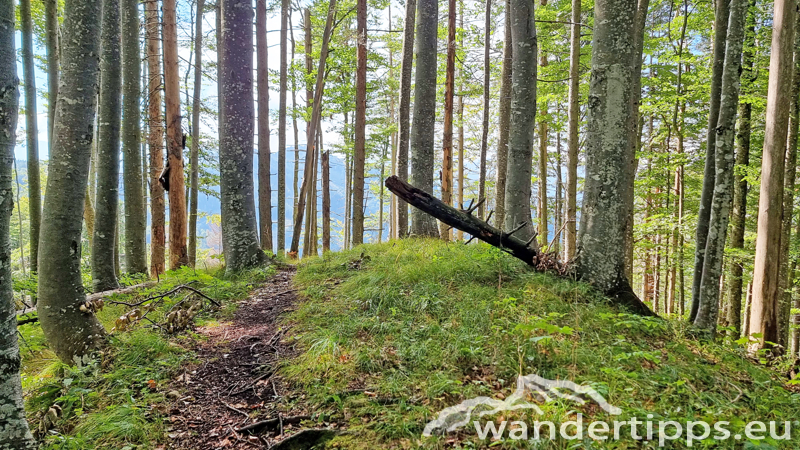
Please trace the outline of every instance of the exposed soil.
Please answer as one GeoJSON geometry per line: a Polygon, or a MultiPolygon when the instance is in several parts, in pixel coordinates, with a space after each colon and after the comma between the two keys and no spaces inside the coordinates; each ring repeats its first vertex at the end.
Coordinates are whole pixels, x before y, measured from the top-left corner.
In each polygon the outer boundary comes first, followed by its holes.
{"type": "Polygon", "coordinates": [[[173,381],[169,395],[173,398],[169,413],[169,442],[166,449],[241,449],[270,448],[301,430],[312,427],[305,411],[287,411],[283,399],[292,395],[283,379],[274,374],[280,361],[294,354],[293,346],[284,342],[285,327],[280,325],[279,317],[295,307],[297,296],[292,284],[294,269],[284,269],[256,289],[249,298],[241,302],[232,321],[215,326],[200,327],[196,331],[208,339],[197,340],[195,350],[202,363],[188,368],[173,381]]]}

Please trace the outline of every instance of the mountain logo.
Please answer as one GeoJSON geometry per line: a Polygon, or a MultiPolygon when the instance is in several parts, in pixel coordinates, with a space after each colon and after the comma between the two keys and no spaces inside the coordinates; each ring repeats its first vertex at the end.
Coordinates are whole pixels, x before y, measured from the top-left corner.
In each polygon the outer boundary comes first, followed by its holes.
{"type": "Polygon", "coordinates": [[[467,400],[457,405],[446,408],[439,412],[438,417],[426,424],[422,435],[428,437],[435,433],[441,434],[454,431],[467,425],[472,419],[495,414],[500,412],[524,409],[531,409],[540,415],[544,413],[538,405],[527,401],[528,395],[545,403],[553,401],[557,398],[567,399],[582,405],[587,402],[587,398],[595,402],[606,412],[613,415],[621,415],[621,409],[608,403],[605,398],[592,387],[584,385],[579,385],[569,380],[549,380],[534,374],[525,376],[521,375],[517,378],[517,385],[515,391],[504,400],[500,400],[482,396],[467,400]]]}

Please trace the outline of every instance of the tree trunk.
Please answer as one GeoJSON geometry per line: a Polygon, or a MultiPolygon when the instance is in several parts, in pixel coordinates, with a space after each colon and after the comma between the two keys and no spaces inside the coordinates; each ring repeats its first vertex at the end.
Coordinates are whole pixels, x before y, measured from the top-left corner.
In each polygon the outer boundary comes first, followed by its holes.
{"type": "Polygon", "coordinates": [[[256,36],[257,58],[258,128],[258,184],[259,188],[258,195],[259,217],[261,248],[266,251],[273,252],[271,188],[271,170],[270,141],[268,50],[267,33],[267,5],[266,0],[257,0],[256,9],[256,36]]]}
{"type": "Polygon", "coordinates": [[[364,189],[366,146],[366,95],[367,53],[367,0],[357,0],[357,57],[355,111],[355,126],[353,187],[353,220],[352,241],[354,246],[362,244],[364,237],[364,189]]]}
{"type": "MultiPolygon", "coordinates": [[[[464,135],[464,87],[463,64],[459,64],[458,69],[457,76],[459,80],[459,90],[457,111],[458,117],[458,159],[459,163],[458,178],[458,204],[463,206],[464,200],[465,176],[465,158],[464,135]]],[[[464,4],[462,0],[459,4],[459,28],[464,29],[464,15],[463,10],[464,4]]],[[[463,231],[458,230],[456,237],[458,241],[463,241],[463,231]]],[[[463,47],[463,35],[458,45],[463,47]]],[[[394,195],[392,199],[397,198],[394,195]]]]}
{"type": "Polygon", "coordinates": [[[40,323],[51,348],[62,361],[72,364],[87,357],[104,343],[105,331],[92,312],[80,312],[79,307],[85,299],[80,267],[81,260],[80,249],[84,197],[86,192],[91,151],[91,132],[96,106],[100,42],[100,16],[103,9],[109,11],[119,6],[116,0],[106,0],[107,7],[102,9],[99,0],[69,0],[65,6],[64,37],[62,51],[63,70],[54,131],[54,139],[49,168],[46,195],[44,200],[41,236],[41,251],[47,257],[40,260],[39,269],[38,302],[40,323]]]}
{"type": "MultiPolygon", "coordinates": [[[[734,171],[734,195],[731,219],[732,223],[730,241],[730,248],[744,250],[744,238],[745,234],[748,184],[746,179],[741,171],[734,171]]],[[[728,326],[733,328],[732,336],[738,338],[742,332],[741,319],[743,287],[743,261],[737,257],[731,257],[729,274],[727,320],[728,326]]],[[[737,129],[736,165],[742,169],[748,167],[750,150],[752,104],[746,100],[740,103],[738,114],[739,123],[737,129]]],[[[753,71],[754,57],[752,49],[755,43],[755,0],[750,0],[749,4],[743,56],[743,69],[741,77],[743,92],[747,93],[754,80],[753,71]]]]}
{"type": "MultiPolygon", "coordinates": [[[[492,18],[491,14],[492,10],[492,0],[486,0],[485,13],[484,52],[484,69],[483,92],[483,115],[479,169],[479,199],[485,198],[486,194],[487,151],[488,147],[489,119],[490,107],[490,85],[491,65],[490,54],[492,27],[492,18]]],[[[478,209],[478,215],[482,220],[485,216],[486,204],[484,201],[478,209]]]]}
{"type": "Polygon", "coordinates": [[[197,0],[196,24],[194,48],[195,52],[193,97],[192,110],[192,133],[190,161],[190,197],[188,252],[189,266],[195,268],[197,248],[197,205],[198,199],[200,135],[200,119],[202,79],[202,58],[203,34],[202,29],[204,0],[197,0]]]}
{"type": "Polygon", "coordinates": [[[321,154],[322,174],[322,237],[323,253],[330,251],[331,229],[330,230],[331,216],[331,212],[330,207],[331,203],[330,194],[330,151],[327,151],[321,154]]]}
{"type": "Polygon", "coordinates": [[[41,216],[41,197],[39,162],[37,117],[36,90],[33,49],[31,7],[31,0],[21,0],[20,6],[22,53],[25,99],[26,128],[27,166],[29,205],[30,239],[31,261],[31,273],[37,273],[37,262],[41,216]]]}
{"type": "MultiPolygon", "coordinates": [[[[411,134],[411,174],[412,184],[426,192],[433,193],[434,179],[434,143],[436,102],[437,58],[438,0],[419,0],[417,11],[416,60],[414,107],[411,134]]],[[[438,231],[435,220],[430,216],[413,209],[411,216],[411,233],[418,236],[438,237],[438,231]]]]}
{"type": "Polygon", "coordinates": [[[578,165],[580,110],[579,102],[580,96],[579,82],[581,17],[581,0],[572,0],[572,5],[570,45],[570,59],[568,113],[568,139],[567,162],[566,210],[565,245],[565,259],[570,262],[575,256],[576,252],[577,182],[577,169],[578,165]]]}
{"type": "Polygon", "coordinates": [[[800,104],[798,97],[800,93],[800,36],[798,20],[800,20],[800,14],[795,14],[794,61],[789,110],[788,135],[785,162],[783,212],[779,262],[779,297],[778,336],[777,343],[787,349],[789,342],[789,320],[791,315],[793,275],[790,270],[791,260],[790,250],[792,223],[794,216],[794,195],[797,164],[798,128],[800,116],[800,104]]]}
{"type": "Polygon", "coordinates": [[[514,229],[522,223],[526,223],[517,235],[521,239],[526,241],[536,235],[532,222],[530,201],[532,188],[531,184],[534,122],[536,111],[536,95],[537,57],[538,49],[534,16],[534,0],[510,0],[510,8],[512,41],[514,45],[512,69],[512,91],[505,201],[505,229],[514,229]]]}
{"type": "Polygon", "coordinates": [[[159,180],[164,164],[164,124],[162,114],[162,91],[160,41],[160,21],[157,1],[145,2],[145,14],[146,20],[145,31],[148,71],[148,120],[149,172],[151,227],[150,234],[151,246],[150,267],[151,275],[157,277],[165,272],[165,247],[166,243],[165,228],[165,209],[164,190],[159,180]]]}
{"type": "MultiPolygon", "coordinates": [[[[13,191],[13,181],[15,177],[13,167],[15,159],[14,152],[19,100],[19,81],[17,77],[15,42],[15,19],[14,2],[3,2],[0,6],[0,84],[3,88],[0,92],[0,149],[2,160],[0,167],[0,195],[2,207],[0,211],[0,260],[11,261],[10,223],[14,208],[13,191]]],[[[37,449],[38,445],[31,435],[25,415],[23,395],[19,370],[21,362],[17,338],[17,327],[13,289],[11,265],[7,263],[0,265],[0,325],[0,365],[3,369],[0,373],[0,402],[3,406],[2,418],[3,424],[0,434],[0,447],[10,449],[37,449]]]]}
{"type": "MultiPolygon", "coordinates": [[[[315,95],[311,119],[308,134],[307,153],[313,155],[315,151],[314,141],[321,118],[322,97],[324,92],[325,71],[330,38],[336,9],[336,0],[330,0],[328,14],[322,40],[320,59],[316,78],[315,95]]],[[[314,182],[314,167],[315,161],[313,157],[307,157],[305,162],[303,179],[298,199],[296,218],[294,224],[290,252],[297,254],[299,247],[299,241],[301,232],[305,206],[310,188],[310,184],[314,182]]]]}
{"type": "Polygon", "coordinates": [[[736,117],[740,86],[741,59],[744,35],[744,26],[747,13],[748,0],[732,0],[730,4],[730,15],[720,95],[719,118],[715,128],[715,184],[712,198],[706,247],[703,257],[704,262],[703,267],[699,304],[694,325],[713,337],[717,327],[720,280],[733,192],[734,144],[736,117]]]}
{"type": "MultiPolygon", "coordinates": [[[[410,118],[410,98],[412,79],[415,22],[416,14],[416,0],[407,0],[406,4],[404,29],[400,84],[399,88],[400,94],[398,113],[398,132],[397,169],[396,175],[403,181],[408,181],[410,118]]],[[[399,198],[396,206],[397,210],[394,215],[398,237],[406,237],[408,233],[408,206],[399,198]]]]}
{"type": "Polygon", "coordinates": [[[164,44],[164,85],[166,108],[167,149],[167,161],[169,184],[168,195],[169,199],[170,269],[176,269],[188,264],[187,243],[187,222],[183,156],[183,141],[180,110],[180,96],[177,36],[176,0],[163,0],[162,36],[164,44]]]}
{"type": "MultiPolygon", "coordinates": [[[[495,209],[496,223],[502,227],[505,222],[505,198],[508,158],[508,149],[511,107],[513,51],[511,27],[511,14],[505,14],[503,58],[501,77],[499,108],[498,142],[497,153],[497,176],[495,190],[495,209]]],[[[505,8],[507,12],[511,10],[510,0],[505,0],[505,8]]]]}
{"type": "Polygon", "coordinates": [[[593,34],[592,70],[589,102],[585,184],[579,236],[580,255],[577,260],[577,273],[580,278],[607,293],[630,289],[625,274],[624,221],[619,220],[627,215],[625,191],[631,177],[629,156],[630,144],[629,137],[631,118],[634,113],[632,99],[635,90],[634,69],[634,48],[630,44],[635,35],[634,18],[637,7],[636,0],[599,0],[595,5],[595,26],[593,34]]]}
{"type": "MultiPolygon", "coordinates": [[[[556,134],[556,161],[555,165],[556,171],[555,191],[554,226],[554,239],[553,237],[554,246],[553,251],[560,255],[561,251],[561,238],[563,214],[562,179],[562,155],[561,132],[559,129],[556,134]]],[[[556,110],[560,114],[560,108],[556,110]]]]}
{"type": "Polygon", "coordinates": [[[700,203],[699,207],[695,243],[696,244],[692,293],[692,302],[689,321],[694,322],[698,311],[701,292],[701,283],[707,240],[711,210],[711,205],[715,183],[715,168],[716,130],[720,108],[722,81],[729,13],[729,4],[732,0],[719,0],[716,5],[714,28],[714,44],[710,98],[706,154],[700,203]]]}
{"type": "Polygon", "coordinates": [[[121,81],[120,22],[120,0],[105,0],[103,7],[101,41],[101,70],[98,123],[99,123],[96,165],[97,176],[95,224],[91,260],[93,287],[94,292],[119,288],[116,272],[115,261],[116,226],[118,221],[119,183],[121,81]]]}
{"type": "MultiPolygon", "coordinates": [[[[453,122],[455,75],[456,27],[456,0],[448,0],[448,28],[445,85],[445,95],[443,141],[443,153],[441,177],[441,187],[442,201],[448,205],[452,205],[453,183],[453,122]]],[[[452,234],[448,226],[440,222],[439,234],[443,240],[450,241],[452,234]]],[[[482,192],[479,197],[483,198],[482,192]]]]}
{"type": "MultiPolygon", "coordinates": [[[[293,63],[295,61],[296,49],[296,43],[294,38],[292,16],[291,9],[288,17],[289,33],[291,48],[291,56],[289,66],[291,73],[292,115],[293,139],[293,151],[294,155],[293,176],[293,188],[294,200],[293,204],[297,203],[299,183],[299,167],[300,161],[299,152],[299,134],[297,122],[296,80],[297,76],[293,63]]],[[[306,44],[309,43],[310,36],[306,35],[306,44]]],[[[310,58],[309,52],[306,52],[306,59],[310,58]]],[[[308,154],[308,142],[305,149],[308,154]]],[[[310,20],[308,24],[310,27],[310,20]]],[[[294,212],[296,215],[296,208],[294,212]]],[[[309,107],[308,103],[306,106],[309,107]]]]}
{"type": "Polygon", "coordinates": [[[283,255],[285,251],[286,201],[286,182],[285,178],[286,162],[286,118],[287,100],[286,96],[288,71],[287,62],[287,28],[288,16],[290,12],[290,5],[289,0],[281,0],[280,59],[279,104],[278,139],[278,185],[277,240],[278,254],[283,255]]]}
{"type": "Polygon", "coordinates": [[[548,126],[546,121],[547,109],[547,105],[545,105],[545,110],[540,112],[539,131],[538,184],[539,196],[538,233],[540,240],[540,244],[543,248],[548,245],[549,232],[548,229],[548,193],[547,176],[548,153],[547,148],[548,142],[548,126]]]}
{"type": "Polygon", "coordinates": [[[253,155],[254,117],[252,67],[253,34],[252,29],[253,12],[248,0],[225,0],[222,4],[222,20],[223,32],[221,50],[223,63],[220,69],[220,84],[226,98],[222,105],[220,121],[220,187],[223,247],[225,256],[226,272],[230,274],[262,264],[266,258],[259,245],[256,218],[253,175],[253,155]]]}
{"type": "Polygon", "coordinates": [[[48,143],[52,147],[53,138],[52,134],[55,115],[57,97],[58,93],[59,71],[59,33],[58,10],[58,0],[44,0],[47,67],[48,83],[48,143]]]}
{"type": "Polygon", "coordinates": [[[123,101],[122,144],[124,170],[123,175],[125,226],[125,240],[126,272],[130,274],[147,274],[146,241],[146,226],[147,218],[145,202],[142,189],[142,161],[140,151],[141,133],[140,114],[141,74],[141,60],[139,44],[139,19],[138,0],[121,0],[122,35],[123,101]]]}
{"type": "Polygon", "coordinates": [[[781,97],[791,91],[795,16],[795,4],[786,0],[776,0],[774,6],[774,16],[770,62],[764,146],[762,160],[760,196],[753,284],[752,315],[748,334],[761,333],[758,344],[752,346],[752,350],[767,348],[769,343],[778,343],[780,309],[779,274],[780,258],[776,257],[780,251],[783,193],[784,160],[790,110],[781,97]]]}

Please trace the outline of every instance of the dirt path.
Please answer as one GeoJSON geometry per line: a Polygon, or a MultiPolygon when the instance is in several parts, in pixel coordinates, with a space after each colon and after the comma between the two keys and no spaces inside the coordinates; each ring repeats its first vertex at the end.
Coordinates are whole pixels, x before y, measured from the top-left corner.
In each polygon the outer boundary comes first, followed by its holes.
{"type": "Polygon", "coordinates": [[[300,428],[299,422],[308,418],[301,412],[283,411],[281,400],[289,393],[282,379],[273,375],[279,361],[293,354],[293,348],[285,344],[282,339],[286,330],[279,325],[280,315],[293,309],[298,299],[292,285],[294,269],[282,270],[253,292],[249,298],[241,302],[233,320],[220,325],[197,328],[197,333],[207,338],[197,341],[195,350],[201,363],[188,368],[174,380],[169,395],[173,398],[169,414],[169,449],[241,449],[270,448],[300,428]],[[242,429],[249,426],[252,430],[242,429]]]}

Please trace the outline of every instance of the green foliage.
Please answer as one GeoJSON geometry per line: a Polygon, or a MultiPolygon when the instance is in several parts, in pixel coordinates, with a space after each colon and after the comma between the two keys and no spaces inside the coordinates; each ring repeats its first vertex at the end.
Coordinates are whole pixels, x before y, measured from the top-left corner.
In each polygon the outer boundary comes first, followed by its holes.
{"type": "MultiPolygon", "coordinates": [[[[735,425],[752,420],[789,420],[800,402],[800,396],[789,391],[777,375],[752,363],[740,347],[724,343],[701,343],[685,338],[684,324],[639,316],[615,309],[585,285],[531,271],[521,263],[486,245],[465,245],[434,240],[411,239],[361,247],[301,262],[296,279],[309,300],[286,320],[295,325],[301,354],[282,370],[306,394],[312,407],[321,413],[352,418],[347,425],[358,439],[338,438],[346,448],[385,448],[396,445],[406,448],[442,448],[446,439],[420,440],[423,425],[442,409],[478,395],[510,395],[518,375],[535,373],[549,379],[567,379],[590,385],[624,411],[619,420],[653,414],[659,420],[726,420],[735,425]]],[[[560,422],[572,419],[576,409],[592,420],[603,420],[605,413],[562,400],[541,404],[545,416],[533,419],[560,422]]],[[[475,445],[468,434],[458,434],[456,441],[466,449],[475,445]]],[[[606,442],[601,448],[631,448],[632,441],[606,442]]],[[[790,443],[766,442],[776,448],[795,448],[790,443]]],[[[564,442],[536,448],[568,448],[564,442]]],[[[583,448],[599,448],[588,441],[583,448]]],[[[701,448],[713,448],[711,443],[702,443],[701,448]]],[[[656,448],[651,444],[635,448],[656,448]]]]}

